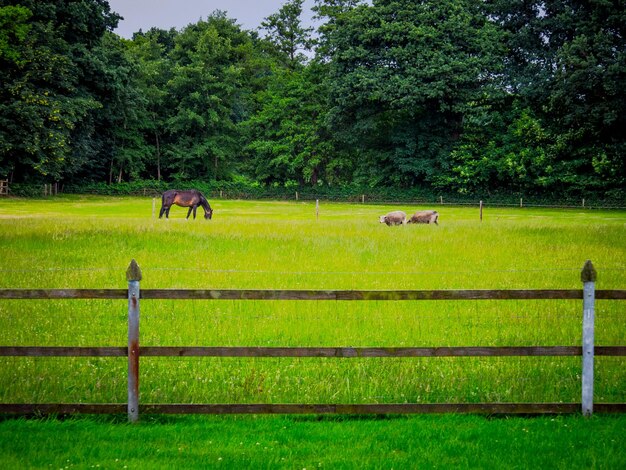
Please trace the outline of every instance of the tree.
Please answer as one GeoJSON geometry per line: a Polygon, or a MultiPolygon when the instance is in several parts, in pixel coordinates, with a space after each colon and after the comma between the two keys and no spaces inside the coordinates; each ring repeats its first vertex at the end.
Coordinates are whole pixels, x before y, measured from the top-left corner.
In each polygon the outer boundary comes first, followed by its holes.
{"type": "Polygon", "coordinates": [[[405,185],[432,182],[435,176],[448,170],[448,154],[461,133],[463,116],[469,102],[479,98],[497,68],[497,53],[496,28],[485,18],[475,1],[447,1],[375,0],[372,6],[359,5],[338,16],[329,47],[332,52],[330,93],[335,130],[339,129],[345,141],[359,150],[360,160],[356,163],[363,180],[373,184],[386,183],[405,185]]]}
{"type": "Polygon", "coordinates": [[[0,65],[0,169],[13,180],[46,179],[58,180],[69,171],[75,170],[73,157],[80,148],[75,145],[75,138],[85,129],[81,126],[89,114],[101,106],[91,93],[90,84],[85,77],[93,65],[91,54],[105,32],[116,25],[119,17],[111,12],[107,2],[100,0],[42,2],[31,0],[21,0],[16,14],[17,2],[4,2],[3,16],[13,7],[14,31],[7,34],[9,46],[4,48],[0,65]]]}
{"type": "Polygon", "coordinates": [[[279,10],[277,13],[271,15],[261,23],[261,28],[267,32],[266,38],[274,47],[277,53],[283,60],[287,67],[293,69],[305,62],[307,58],[303,51],[310,51],[312,47],[313,43],[311,35],[313,28],[309,27],[303,27],[301,22],[302,6],[304,0],[288,0],[279,10]]]}
{"type": "Polygon", "coordinates": [[[490,16],[508,33],[504,37],[509,50],[507,65],[507,77],[509,86],[519,99],[539,117],[550,135],[547,151],[555,163],[557,177],[554,184],[562,190],[570,188],[576,191],[607,189],[619,192],[626,182],[626,165],[623,157],[626,146],[623,130],[626,126],[626,12],[621,1],[584,1],[575,0],[518,2],[510,0],[490,1],[490,16]]]}
{"type": "Polygon", "coordinates": [[[277,70],[267,89],[259,93],[260,110],[246,122],[250,141],[247,147],[251,160],[249,167],[253,177],[258,181],[268,184],[283,184],[291,182],[311,185],[346,182],[346,170],[349,164],[335,148],[329,131],[326,126],[326,86],[324,65],[312,64],[305,69],[296,71],[288,70],[277,70]]]}
{"type": "Polygon", "coordinates": [[[237,124],[245,118],[246,112],[240,108],[244,105],[241,98],[245,93],[247,66],[252,45],[251,37],[220,11],[214,13],[205,21],[201,21],[184,29],[175,39],[175,46],[169,56],[174,64],[172,78],[167,84],[168,92],[165,105],[172,109],[167,120],[168,142],[165,151],[170,171],[178,178],[196,177],[218,179],[226,178],[236,165],[243,145],[237,124]]]}
{"type": "Polygon", "coordinates": [[[169,108],[165,106],[167,95],[167,85],[172,77],[172,63],[168,56],[170,52],[174,49],[175,39],[178,34],[175,30],[166,31],[155,28],[151,28],[147,33],[138,33],[133,36],[133,40],[128,42],[129,53],[137,64],[136,75],[141,93],[146,102],[146,115],[142,126],[145,142],[150,144],[151,149],[146,149],[147,153],[145,160],[148,174],[158,180],[162,180],[162,149],[164,142],[164,137],[167,133],[167,122],[170,112],[169,108]]]}
{"type": "Polygon", "coordinates": [[[27,22],[33,13],[27,8],[19,6],[0,6],[0,59],[10,63],[19,64],[21,61],[21,48],[31,28],[27,22]]]}
{"type": "Polygon", "coordinates": [[[316,0],[312,10],[315,14],[314,19],[322,21],[321,25],[318,28],[318,37],[315,42],[316,44],[316,59],[322,62],[328,62],[333,54],[335,42],[334,35],[337,30],[337,25],[341,17],[349,12],[358,5],[364,5],[363,0],[316,0]]]}

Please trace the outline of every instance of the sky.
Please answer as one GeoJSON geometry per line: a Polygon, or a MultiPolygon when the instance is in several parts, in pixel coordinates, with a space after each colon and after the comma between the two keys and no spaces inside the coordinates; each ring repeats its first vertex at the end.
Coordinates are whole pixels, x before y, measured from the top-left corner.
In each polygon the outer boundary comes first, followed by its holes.
{"type": "MultiPolygon", "coordinates": [[[[141,29],[145,32],[153,26],[163,29],[169,29],[173,27],[178,30],[190,24],[206,18],[215,10],[221,10],[226,12],[228,17],[233,19],[245,29],[256,31],[264,19],[278,11],[287,0],[108,0],[111,9],[125,18],[119,22],[118,28],[113,31],[123,38],[131,39],[133,34],[141,29]]],[[[301,20],[306,25],[312,25],[311,19],[312,13],[310,9],[314,4],[314,0],[305,0],[301,20]]]]}

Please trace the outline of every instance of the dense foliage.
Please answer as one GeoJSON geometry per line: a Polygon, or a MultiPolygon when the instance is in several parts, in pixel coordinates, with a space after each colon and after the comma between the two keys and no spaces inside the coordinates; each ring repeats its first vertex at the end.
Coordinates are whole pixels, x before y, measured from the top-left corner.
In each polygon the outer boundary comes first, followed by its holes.
{"type": "Polygon", "coordinates": [[[626,11],[622,0],[562,1],[463,0],[316,0],[314,10],[320,23],[316,33],[301,22],[303,0],[288,0],[255,31],[246,31],[220,10],[183,29],[137,31],[132,40],[122,39],[113,32],[120,18],[104,0],[0,0],[0,178],[16,183],[113,184],[149,179],[173,185],[193,180],[219,184],[234,183],[257,187],[341,188],[351,186],[487,195],[495,193],[624,199],[626,135],[626,11]]]}

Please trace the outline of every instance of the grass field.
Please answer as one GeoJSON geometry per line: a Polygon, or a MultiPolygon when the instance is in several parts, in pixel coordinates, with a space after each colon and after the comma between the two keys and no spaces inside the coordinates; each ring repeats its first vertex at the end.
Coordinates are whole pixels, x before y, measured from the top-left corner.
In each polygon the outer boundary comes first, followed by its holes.
{"type": "MultiPolygon", "coordinates": [[[[317,220],[314,203],[233,201],[212,201],[214,220],[185,220],[186,209],[172,207],[170,221],[154,219],[152,199],[66,196],[44,200],[0,199],[0,288],[125,288],[125,269],[134,257],[143,270],[142,288],[461,289],[581,288],[580,271],[586,258],[592,260],[598,272],[597,289],[626,288],[626,213],[620,211],[485,208],[482,224],[477,208],[440,206],[440,226],[387,227],[378,223],[378,216],[396,208],[411,212],[425,207],[333,204],[322,202],[317,220]]],[[[345,302],[144,301],[141,308],[141,345],[148,346],[486,346],[579,345],[581,341],[581,301],[345,302]]],[[[141,364],[141,403],[386,403],[580,401],[580,358],[511,358],[329,359],[143,358],[141,364]]],[[[85,300],[47,301],[0,301],[0,345],[124,346],[126,342],[126,302],[85,300]]],[[[0,363],[0,402],[126,402],[126,361],[122,358],[1,358],[0,363]]],[[[626,370],[623,358],[597,358],[595,400],[601,402],[626,402],[626,370]]],[[[596,345],[624,345],[626,340],[626,304],[615,301],[597,301],[596,345]]],[[[28,422],[2,421],[3,429],[28,429],[28,422]]],[[[493,422],[480,421],[487,429],[493,422]]]]}

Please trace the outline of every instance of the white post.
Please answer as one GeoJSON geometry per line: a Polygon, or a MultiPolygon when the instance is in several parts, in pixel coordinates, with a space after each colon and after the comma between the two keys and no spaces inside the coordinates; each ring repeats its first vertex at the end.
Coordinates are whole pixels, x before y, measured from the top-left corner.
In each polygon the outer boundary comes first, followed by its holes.
{"type": "Polygon", "coordinates": [[[319,219],[319,199],[316,199],[316,219],[319,219]]]}
{"type": "Polygon", "coordinates": [[[524,207],[523,206],[523,200],[524,199],[520,198],[520,208],[524,207]]]}
{"type": "Polygon", "coordinates": [[[134,258],[130,264],[126,273],[128,284],[128,401],[127,405],[128,421],[134,423],[138,421],[139,417],[139,318],[140,310],[139,305],[140,293],[140,289],[139,285],[142,277],[141,271],[134,258]]]}
{"type": "Polygon", "coordinates": [[[582,412],[584,416],[591,416],[593,412],[593,391],[594,369],[594,342],[595,292],[595,283],[597,275],[595,270],[590,260],[587,260],[581,273],[581,279],[583,283],[583,310],[582,373],[582,412]]]}
{"type": "Polygon", "coordinates": [[[298,192],[296,190],[295,194],[295,198],[297,202],[299,198],[298,196],[298,192]]]}
{"type": "Polygon", "coordinates": [[[483,217],[483,202],[481,199],[479,204],[480,206],[480,220],[482,223],[483,217]]]}
{"type": "Polygon", "coordinates": [[[154,219],[156,215],[156,208],[155,210],[156,205],[156,201],[154,197],[152,199],[152,218],[154,219]]]}

